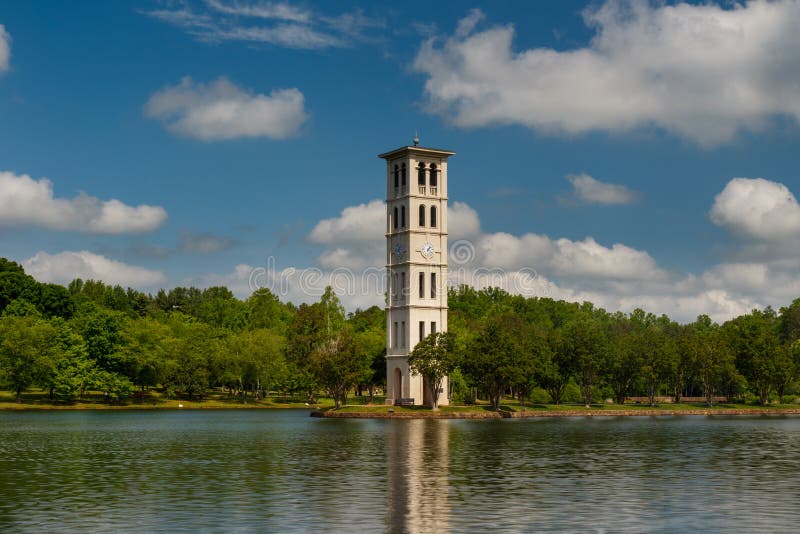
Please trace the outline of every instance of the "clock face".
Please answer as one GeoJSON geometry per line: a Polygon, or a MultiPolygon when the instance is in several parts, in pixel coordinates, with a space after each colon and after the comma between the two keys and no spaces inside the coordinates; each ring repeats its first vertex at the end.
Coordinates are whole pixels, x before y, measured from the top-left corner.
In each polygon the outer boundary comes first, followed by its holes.
{"type": "Polygon", "coordinates": [[[434,253],[434,248],[432,244],[428,242],[427,242],[422,245],[422,246],[420,250],[421,253],[424,257],[429,259],[433,257],[434,253]]]}
{"type": "Polygon", "coordinates": [[[396,257],[397,256],[398,257],[402,256],[403,252],[403,248],[401,244],[397,243],[394,247],[393,251],[396,257]]]}

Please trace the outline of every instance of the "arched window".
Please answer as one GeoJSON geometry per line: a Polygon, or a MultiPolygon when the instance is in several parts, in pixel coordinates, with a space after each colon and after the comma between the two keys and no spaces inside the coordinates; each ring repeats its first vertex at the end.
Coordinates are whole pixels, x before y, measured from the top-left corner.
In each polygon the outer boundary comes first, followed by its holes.
{"type": "Polygon", "coordinates": [[[430,219],[430,226],[433,228],[437,227],[437,210],[436,206],[431,206],[430,219]]]}
{"type": "Polygon", "coordinates": [[[427,185],[426,184],[425,168],[425,164],[421,162],[418,167],[418,185],[423,186],[427,185]]]}
{"type": "Polygon", "coordinates": [[[420,271],[419,276],[419,294],[420,298],[425,298],[425,273],[420,271]]]}
{"type": "Polygon", "coordinates": [[[394,212],[393,210],[394,215],[393,220],[393,228],[396,229],[398,228],[398,208],[396,207],[394,207],[394,212]]]}
{"type": "Polygon", "coordinates": [[[398,165],[394,165],[394,187],[397,188],[399,187],[400,170],[398,165]]]}
{"type": "Polygon", "coordinates": [[[406,211],[405,206],[401,206],[401,210],[400,227],[405,229],[406,225],[406,211]]]}
{"type": "Polygon", "coordinates": [[[419,209],[419,226],[424,228],[425,224],[425,216],[426,218],[425,211],[425,206],[420,204],[419,209]]]}
{"type": "Polygon", "coordinates": [[[404,188],[405,187],[407,183],[407,171],[406,164],[402,162],[401,167],[401,184],[404,188]]]}
{"type": "Polygon", "coordinates": [[[438,183],[438,170],[436,164],[431,164],[430,167],[430,185],[433,189],[433,187],[437,187],[438,183]]]}
{"type": "Polygon", "coordinates": [[[430,298],[435,299],[436,297],[437,290],[436,283],[436,273],[431,273],[430,298]]]}
{"type": "Polygon", "coordinates": [[[400,273],[400,300],[404,300],[407,292],[406,289],[406,279],[405,275],[406,273],[404,271],[400,273]]]}

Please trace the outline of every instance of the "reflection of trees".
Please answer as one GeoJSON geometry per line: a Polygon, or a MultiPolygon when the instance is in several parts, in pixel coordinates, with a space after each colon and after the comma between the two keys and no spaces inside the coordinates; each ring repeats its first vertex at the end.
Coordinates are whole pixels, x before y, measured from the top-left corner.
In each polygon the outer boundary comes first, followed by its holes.
{"type": "Polygon", "coordinates": [[[449,438],[450,420],[394,420],[389,422],[386,435],[387,459],[387,530],[395,532],[447,531],[450,523],[450,508],[448,500],[449,468],[449,438]]]}

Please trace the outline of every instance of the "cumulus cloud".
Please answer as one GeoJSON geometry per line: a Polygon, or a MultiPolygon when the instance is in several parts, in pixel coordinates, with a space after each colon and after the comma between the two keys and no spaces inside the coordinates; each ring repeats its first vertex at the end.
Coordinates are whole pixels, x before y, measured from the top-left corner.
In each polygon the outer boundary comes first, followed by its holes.
{"type": "Polygon", "coordinates": [[[55,230],[75,231],[102,234],[116,234],[150,232],[161,226],[167,218],[167,213],[162,207],[149,205],[129,206],[116,199],[102,200],[85,194],[81,194],[71,199],[55,197],[52,182],[45,178],[36,180],[27,175],[17,175],[10,172],[0,172],[0,225],[33,225],[55,230]]]}
{"type": "MultiPolygon", "coordinates": [[[[603,244],[591,237],[575,240],[531,233],[482,232],[478,213],[465,202],[452,202],[448,216],[450,238],[448,283],[455,285],[465,283],[480,288],[500,286],[511,293],[580,302],[589,301],[608,310],[629,312],[638,307],[685,322],[693,321],[700,313],[720,322],[757,308],[786,305],[800,291],[800,253],[783,258],[724,262],[711,266],[699,274],[683,273],[664,269],[648,252],[621,243],[603,244]]],[[[327,284],[335,287],[347,309],[384,304],[385,284],[385,245],[384,241],[385,205],[379,200],[345,208],[338,217],[320,221],[309,234],[309,241],[324,247],[314,268],[291,268],[273,273],[269,287],[298,302],[314,301],[327,284]]]]}
{"type": "Polygon", "coordinates": [[[0,72],[8,70],[10,66],[11,48],[11,36],[5,29],[4,25],[0,24],[0,72]]]}
{"type": "Polygon", "coordinates": [[[321,220],[309,233],[309,238],[313,243],[324,244],[339,241],[370,241],[379,240],[384,234],[386,230],[386,208],[383,201],[375,199],[368,203],[344,208],[338,217],[321,220]]]}
{"type": "Polygon", "coordinates": [[[595,33],[588,46],[561,51],[548,48],[513,50],[514,27],[509,24],[476,31],[481,18],[474,10],[460,22],[454,35],[442,42],[432,38],[423,44],[413,63],[414,68],[427,76],[425,90],[430,110],[449,118],[458,126],[477,127],[498,124],[520,124],[542,132],[568,134],[601,131],[621,132],[654,126],[708,147],[729,141],[741,130],[761,131],[775,115],[800,120],[800,103],[796,96],[800,73],[796,66],[800,56],[800,3],[794,0],[761,1],[755,0],[725,8],[715,5],[670,4],[611,0],[583,12],[585,22],[595,33]]]}
{"type": "Polygon", "coordinates": [[[109,284],[120,285],[124,287],[145,288],[151,288],[164,283],[166,279],[162,272],[126,264],[84,250],[75,252],[69,251],[53,254],[42,251],[22,262],[26,272],[41,282],[50,282],[62,284],[67,284],[76,278],[100,280],[109,284]]]}
{"type": "Polygon", "coordinates": [[[162,89],[151,96],[144,108],[145,116],[163,121],[169,131],[175,134],[207,141],[241,138],[266,137],[273,139],[283,139],[297,135],[309,116],[305,109],[304,96],[297,88],[275,89],[269,94],[258,94],[242,89],[223,77],[209,84],[196,83],[189,77],[184,77],[180,84],[162,89]]]}
{"type": "Polygon", "coordinates": [[[655,260],[647,253],[621,244],[613,244],[610,248],[600,244],[590,237],[577,241],[562,238],[554,240],[544,235],[529,233],[519,236],[501,232],[479,235],[474,241],[476,251],[475,260],[479,265],[508,269],[533,268],[538,272],[569,279],[588,278],[614,280],[649,280],[664,279],[667,274],[657,267],[655,260]]]}
{"type": "Polygon", "coordinates": [[[745,237],[770,241],[776,241],[800,237],[800,206],[791,191],[783,184],[763,179],[733,178],[715,198],[709,214],[713,223],[745,237]]]}
{"type": "Polygon", "coordinates": [[[466,203],[456,201],[448,208],[448,228],[449,236],[453,239],[476,237],[480,232],[480,223],[478,215],[476,211],[466,203]]]}
{"type": "Polygon", "coordinates": [[[188,1],[168,5],[163,9],[158,9],[142,12],[146,15],[179,28],[198,40],[209,43],[234,42],[262,43],[286,48],[314,50],[352,46],[356,42],[375,40],[369,35],[370,30],[386,26],[383,21],[365,16],[360,10],[327,16],[314,10],[296,7],[286,2],[271,2],[206,0],[202,2],[188,1]]]}
{"type": "Polygon", "coordinates": [[[576,201],[580,203],[606,205],[621,205],[630,204],[636,202],[638,198],[638,193],[622,185],[608,183],[598,180],[587,174],[586,173],[569,175],[565,178],[573,185],[572,197],[563,200],[570,201],[576,201]]]}

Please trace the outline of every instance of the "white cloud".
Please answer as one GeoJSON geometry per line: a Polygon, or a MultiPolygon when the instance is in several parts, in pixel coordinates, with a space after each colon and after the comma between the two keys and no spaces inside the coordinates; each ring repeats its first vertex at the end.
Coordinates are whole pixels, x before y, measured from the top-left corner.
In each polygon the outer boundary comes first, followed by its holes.
{"type": "Polygon", "coordinates": [[[496,267],[512,270],[523,268],[531,268],[540,273],[564,279],[649,280],[658,280],[666,278],[666,273],[659,269],[654,259],[644,251],[637,250],[622,244],[614,244],[610,248],[599,244],[590,236],[578,242],[563,238],[554,240],[544,235],[529,233],[517,237],[510,234],[502,233],[480,234],[473,242],[476,252],[474,261],[478,266],[496,267]]]}
{"type": "Polygon", "coordinates": [[[465,203],[456,201],[448,208],[448,221],[447,221],[449,236],[452,239],[468,238],[477,236],[480,232],[480,222],[476,211],[465,203]]]}
{"type": "Polygon", "coordinates": [[[144,11],[143,14],[180,28],[200,41],[211,43],[236,42],[263,43],[287,48],[313,50],[351,46],[354,42],[375,40],[366,33],[369,28],[381,28],[386,25],[383,21],[367,17],[360,10],[327,16],[313,10],[302,9],[285,2],[269,2],[207,0],[201,3],[189,1],[178,3],[163,9],[144,11]]]}
{"type": "Polygon", "coordinates": [[[715,198],[709,215],[714,224],[726,228],[746,237],[770,241],[775,241],[800,237],[800,207],[795,197],[784,184],[763,179],[733,178],[715,198]]]}
{"type": "Polygon", "coordinates": [[[0,72],[8,70],[10,66],[11,48],[11,36],[5,29],[4,25],[0,24],[0,72]]]}
{"type": "Polygon", "coordinates": [[[584,12],[585,23],[596,32],[588,46],[560,51],[548,48],[533,48],[517,52],[512,49],[513,25],[497,26],[481,31],[474,31],[479,18],[474,11],[461,21],[455,35],[440,43],[433,39],[424,43],[415,59],[413,68],[427,75],[425,90],[431,111],[448,117],[458,126],[475,127],[497,124],[519,124],[547,133],[576,134],[599,130],[616,132],[655,126],[709,147],[731,140],[739,130],[761,131],[775,115],[800,119],[800,103],[796,96],[800,73],[796,66],[800,56],[800,3],[795,0],[762,1],[756,0],[726,8],[715,5],[670,4],[611,0],[584,12]]]}
{"type": "Polygon", "coordinates": [[[622,185],[608,183],[600,181],[587,174],[583,173],[581,174],[569,175],[565,178],[572,184],[574,197],[577,201],[589,204],[612,205],[621,205],[634,203],[638,198],[638,194],[634,191],[622,185]]]}
{"type": "Polygon", "coordinates": [[[311,13],[306,11],[282,2],[274,3],[262,3],[232,2],[228,3],[217,0],[206,0],[206,4],[211,8],[223,14],[266,19],[286,20],[305,23],[310,21],[311,17],[311,13]]]}
{"type": "Polygon", "coordinates": [[[386,208],[383,201],[375,199],[366,204],[347,207],[343,209],[339,217],[331,218],[322,220],[314,227],[309,235],[309,239],[314,243],[325,244],[334,242],[373,241],[380,241],[386,230],[386,208]]]}
{"type": "MultiPolygon", "coordinates": [[[[574,240],[532,233],[517,235],[501,232],[483,232],[477,212],[466,203],[453,202],[448,217],[450,234],[449,269],[451,284],[466,283],[480,288],[498,285],[511,293],[580,302],[589,301],[608,310],[629,312],[638,307],[684,322],[692,321],[700,314],[706,314],[716,321],[723,321],[756,308],[784,306],[800,293],[800,253],[777,260],[725,262],[714,265],[697,275],[666,270],[647,252],[619,243],[604,246],[591,237],[574,240]]],[[[384,240],[385,204],[375,199],[368,203],[345,208],[338,217],[320,221],[309,234],[309,241],[325,246],[314,268],[285,269],[272,277],[271,287],[290,300],[308,302],[317,299],[326,285],[334,285],[347,309],[384,304],[385,280],[384,265],[386,252],[384,240]]]]}
{"type": "Polygon", "coordinates": [[[145,106],[145,116],[161,120],[172,133],[205,141],[222,140],[246,137],[266,137],[274,139],[283,139],[297,135],[309,116],[305,109],[303,94],[295,88],[273,90],[269,95],[257,94],[244,90],[222,77],[209,84],[196,83],[189,77],[184,77],[180,84],[163,89],[152,95],[145,106]]]}
{"type": "Polygon", "coordinates": [[[163,272],[130,265],[104,257],[84,250],[76,252],[72,251],[67,251],[55,254],[50,254],[42,251],[22,262],[26,272],[41,282],[50,282],[62,284],[67,284],[76,278],[100,280],[109,284],[118,284],[124,287],[145,288],[152,288],[164,283],[166,279],[163,272]]]}
{"type": "Polygon", "coordinates": [[[167,213],[162,207],[149,205],[129,206],[118,200],[114,199],[104,201],[85,194],[70,199],[54,197],[53,183],[45,178],[36,180],[27,175],[16,175],[10,172],[0,172],[0,225],[34,225],[56,230],[76,231],[103,234],[116,234],[150,232],[161,226],[167,218],[167,213]]]}

